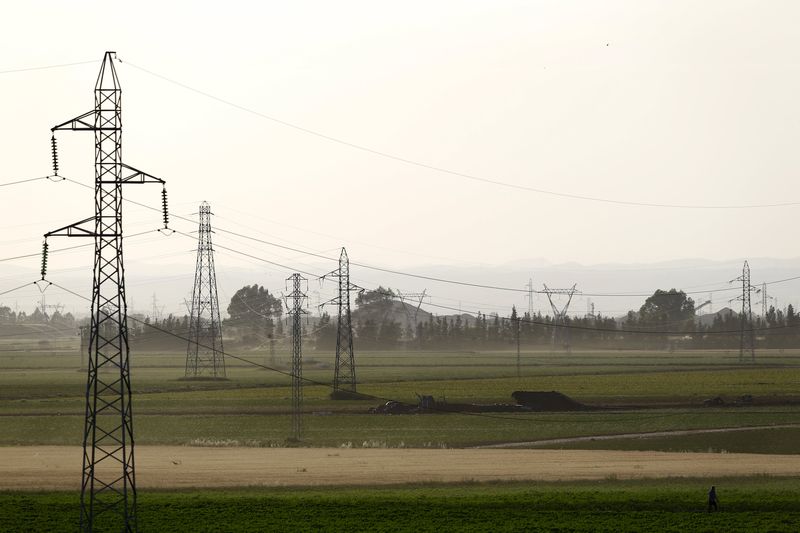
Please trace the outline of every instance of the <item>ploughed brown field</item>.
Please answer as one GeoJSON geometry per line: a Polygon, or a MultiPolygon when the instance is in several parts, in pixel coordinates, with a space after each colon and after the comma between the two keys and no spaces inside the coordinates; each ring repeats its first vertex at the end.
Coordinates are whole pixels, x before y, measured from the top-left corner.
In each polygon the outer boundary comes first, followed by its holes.
{"type": "MultiPolygon", "coordinates": [[[[800,455],[638,452],[634,451],[478,449],[365,449],[343,448],[282,448],[138,446],[135,451],[137,486],[141,488],[199,488],[253,486],[308,486],[365,485],[504,480],[572,480],[616,478],[717,477],[762,474],[800,477],[800,455]]],[[[80,485],[82,448],[66,446],[21,446],[17,447],[0,447],[0,490],[76,490],[80,485]]]]}

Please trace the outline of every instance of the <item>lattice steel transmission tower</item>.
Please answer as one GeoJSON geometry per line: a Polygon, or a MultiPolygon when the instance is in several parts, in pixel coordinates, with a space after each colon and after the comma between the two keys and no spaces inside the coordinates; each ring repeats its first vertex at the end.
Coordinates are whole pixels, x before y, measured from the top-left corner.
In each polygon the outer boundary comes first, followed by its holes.
{"type": "Polygon", "coordinates": [[[307,295],[302,289],[302,285],[307,279],[296,273],[286,280],[292,284],[292,292],[284,296],[284,302],[287,308],[287,312],[292,322],[292,363],[291,367],[292,387],[292,440],[300,441],[302,434],[302,412],[301,414],[303,395],[302,360],[302,316],[307,313],[303,308],[307,299],[307,295]],[[292,300],[293,305],[289,306],[288,299],[292,300]]]}
{"type": "MultiPolygon", "coordinates": [[[[81,530],[92,531],[95,527],[133,531],[137,530],[133,421],[125,283],[122,247],[123,241],[122,213],[123,185],[151,183],[165,184],[162,180],[122,163],[121,87],[114,67],[114,52],[105,52],[94,90],[95,107],[90,111],[54,127],[52,131],[63,130],[94,131],[95,157],[94,216],[45,234],[45,255],[47,238],[51,236],[87,237],[94,238],[95,250],[89,343],[89,354],[83,446],[83,476],[81,488],[81,530]]],[[[164,229],[167,225],[166,190],[162,188],[164,229]]],[[[54,166],[56,170],[55,138],[53,134],[54,166]]]]}
{"type": "Polygon", "coordinates": [[[761,304],[762,310],[762,314],[761,316],[765,323],[769,308],[769,300],[774,300],[773,296],[768,295],[767,288],[767,283],[762,283],[762,286],[760,290],[762,298],[761,304]]]}
{"type": "Polygon", "coordinates": [[[528,314],[530,319],[532,319],[534,314],[534,287],[532,278],[529,278],[529,282],[524,286],[527,290],[527,295],[526,295],[528,302],[528,314]]]}
{"type": "MultiPolygon", "coordinates": [[[[427,297],[427,289],[424,289],[422,293],[404,293],[398,290],[396,292],[406,315],[409,325],[412,330],[412,336],[416,338],[416,330],[418,323],[418,314],[422,304],[427,297]],[[407,300],[416,305],[407,304],[406,301],[407,300]]],[[[420,343],[421,343],[421,339],[417,339],[420,343]]]]}
{"type": "Polygon", "coordinates": [[[748,262],[744,261],[743,270],[742,275],[730,281],[730,283],[741,281],[742,285],[742,295],[732,300],[742,302],[742,309],[740,317],[741,330],[740,337],[740,347],[739,358],[740,362],[745,361],[748,354],[751,362],[755,362],[755,335],[753,329],[751,302],[751,293],[758,291],[757,287],[750,284],[750,270],[748,262]]]}
{"type": "Polygon", "coordinates": [[[340,256],[338,269],[322,277],[336,278],[338,282],[338,295],[324,305],[335,304],[338,311],[337,338],[332,398],[337,399],[341,390],[355,393],[357,388],[355,359],[353,343],[353,334],[351,317],[350,296],[351,292],[364,290],[350,282],[349,267],[349,259],[345,248],[343,246],[340,256]]]}
{"type": "Polygon", "coordinates": [[[552,339],[553,346],[561,345],[565,348],[567,352],[571,352],[570,337],[570,333],[566,323],[569,306],[574,295],[578,292],[575,285],[568,289],[552,289],[543,284],[544,289],[543,291],[547,296],[554,314],[553,320],[554,324],[552,339]],[[568,298],[561,308],[553,301],[553,295],[564,295],[568,298]]]}
{"type": "Polygon", "coordinates": [[[226,372],[214,261],[211,222],[211,208],[207,202],[202,202],[199,209],[199,222],[197,256],[189,325],[189,337],[186,360],[185,377],[192,378],[206,377],[217,378],[226,378],[226,372]]]}

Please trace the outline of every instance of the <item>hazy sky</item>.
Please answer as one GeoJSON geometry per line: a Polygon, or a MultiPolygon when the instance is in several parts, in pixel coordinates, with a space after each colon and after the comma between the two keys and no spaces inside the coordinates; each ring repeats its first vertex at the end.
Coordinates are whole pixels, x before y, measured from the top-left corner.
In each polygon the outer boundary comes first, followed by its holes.
{"type": "MultiPolygon", "coordinates": [[[[243,111],[144,73],[138,66],[260,113],[348,142],[417,162],[506,183],[569,194],[635,202],[718,206],[800,202],[796,173],[800,152],[793,144],[800,135],[800,43],[797,2],[513,2],[134,2],[17,2],[3,5],[0,56],[0,183],[50,173],[49,128],[92,108],[94,81],[104,50],[115,50],[123,63],[116,65],[123,89],[124,161],[167,180],[172,211],[189,216],[203,199],[211,202],[216,225],[274,242],[335,256],[345,244],[352,260],[394,268],[418,268],[432,264],[486,266],[483,282],[492,281],[490,266],[533,262],[640,263],[687,258],[739,261],[746,257],[796,258],[793,238],[799,206],[758,209],[689,209],[637,207],[565,198],[489,184],[426,169],[336,143],[243,111]],[[96,63],[38,71],[6,72],[10,70],[92,60],[96,63]]],[[[92,193],[74,184],[39,182],[0,188],[4,201],[1,258],[38,252],[43,233],[92,215],[92,193]]],[[[184,236],[131,238],[125,245],[129,276],[153,268],[191,289],[195,244],[184,236]]],[[[61,173],[91,185],[93,152],[91,133],[62,132],[58,135],[61,173]]],[[[320,273],[337,265],[219,233],[215,242],[260,257],[320,273]]],[[[90,248],[51,256],[52,274],[83,272],[91,262],[90,248]]],[[[24,283],[38,268],[38,258],[0,263],[0,285],[24,283]]],[[[287,272],[219,250],[219,270],[247,267],[282,280],[287,272]]],[[[125,212],[126,231],[133,233],[159,227],[160,216],[129,204],[125,212]]],[[[158,206],[159,189],[127,188],[125,197],[158,206]]],[[[194,225],[175,220],[177,229],[193,231],[194,225]]],[[[62,238],[53,248],[78,244],[62,238]]]]}

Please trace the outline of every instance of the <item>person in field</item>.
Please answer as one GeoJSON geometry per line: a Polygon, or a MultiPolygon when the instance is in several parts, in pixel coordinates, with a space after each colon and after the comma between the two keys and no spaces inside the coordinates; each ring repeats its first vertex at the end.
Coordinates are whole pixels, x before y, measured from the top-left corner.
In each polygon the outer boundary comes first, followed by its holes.
{"type": "Polygon", "coordinates": [[[718,501],[715,486],[712,486],[708,494],[708,512],[711,512],[713,506],[714,511],[718,511],[718,501]]]}

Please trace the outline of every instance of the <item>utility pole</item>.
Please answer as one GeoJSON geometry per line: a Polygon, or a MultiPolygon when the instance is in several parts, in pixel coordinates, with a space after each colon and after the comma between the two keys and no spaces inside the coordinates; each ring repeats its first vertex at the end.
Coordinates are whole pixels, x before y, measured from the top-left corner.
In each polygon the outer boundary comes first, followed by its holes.
{"type": "Polygon", "coordinates": [[[226,378],[226,372],[215,270],[211,223],[211,208],[207,202],[202,202],[199,209],[199,224],[196,266],[189,323],[189,334],[185,370],[185,377],[190,378],[210,377],[215,378],[226,378]]]}
{"type": "Polygon", "coordinates": [[[516,353],[516,370],[517,378],[521,378],[521,367],[520,344],[520,318],[515,309],[516,308],[512,308],[512,313],[515,329],[516,353]]]}
{"type": "Polygon", "coordinates": [[[80,370],[84,370],[86,368],[84,365],[84,355],[87,351],[88,332],[89,328],[86,326],[79,326],[80,346],[80,370]]]}
{"type": "MultiPolygon", "coordinates": [[[[133,422],[126,298],[122,247],[123,241],[122,213],[123,185],[153,183],[164,185],[164,181],[122,163],[121,87],[114,67],[114,52],[105,52],[95,87],[95,107],[88,112],[56,126],[52,130],[94,131],[95,160],[95,211],[93,216],[46,234],[43,253],[42,279],[46,273],[47,238],[53,236],[84,237],[94,238],[95,247],[84,436],[83,441],[83,476],[81,488],[81,510],[80,529],[91,532],[99,519],[104,526],[129,531],[137,530],[133,422]]],[[[164,229],[168,222],[166,190],[162,188],[164,229]]],[[[57,176],[56,139],[52,135],[54,172],[57,176]]]]}
{"type": "Polygon", "coordinates": [[[742,275],[730,281],[730,283],[741,281],[742,285],[742,295],[732,300],[742,302],[742,309],[740,317],[741,330],[740,337],[740,347],[739,358],[740,362],[744,362],[748,353],[750,358],[751,362],[755,362],[755,338],[752,321],[751,298],[751,293],[759,291],[756,287],[750,284],[750,270],[748,262],[744,261],[742,275]]]}
{"type": "Polygon", "coordinates": [[[276,364],[276,353],[275,348],[276,340],[274,334],[274,327],[270,327],[271,332],[268,333],[269,349],[269,365],[274,368],[276,364]]]}
{"type": "Polygon", "coordinates": [[[338,295],[325,304],[335,304],[338,310],[337,337],[332,399],[346,398],[348,394],[342,394],[341,391],[355,393],[357,388],[355,359],[354,355],[350,300],[350,292],[364,290],[351,283],[349,273],[349,260],[345,247],[341,251],[339,262],[339,268],[323,277],[330,277],[338,279],[338,295]]]}
{"type": "Polygon", "coordinates": [[[299,441],[302,436],[302,416],[301,412],[303,395],[302,366],[302,329],[301,318],[306,312],[303,308],[307,298],[302,289],[302,284],[308,280],[295,272],[287,281],[292,283],[292,292],[284,296],[284,302],[292,322],[292,363],[291,367],[292,387],[292,440],[299,441]],[[289,306],[288,299],[292,300],[293,305],[289,306]]]}
{"type": "Polygon", "coordinates": [[[569,328],[567,326],[567,315],[570,303],[574,295],[580,293],[576,289],[576,284],[568,289],[549,289],[545,283],[543,292],[547,295],[553,312],[553,318],[554,324],[552,340],[553,346],[560,344],[566,349],[567,353],[571,352],[569,328]],[[561,307],[557,306],[553,299],[553,295],[563,295],[567,297],[566,303],[561,307]]]}

